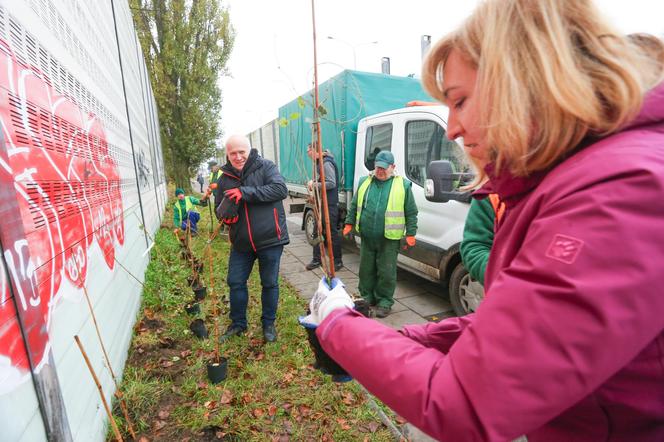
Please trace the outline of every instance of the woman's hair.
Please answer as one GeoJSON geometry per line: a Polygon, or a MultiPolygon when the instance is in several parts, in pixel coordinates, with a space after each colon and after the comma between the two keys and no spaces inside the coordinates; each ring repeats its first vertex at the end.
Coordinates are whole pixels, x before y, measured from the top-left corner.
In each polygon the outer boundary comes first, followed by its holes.
{"type": "Polygon", "coordinates": [[[551,167],[567,155],[587,136],[600,137],[613,133],[636,116],[641,107],[644,94],[664,78],[664,43],[657,38],[641,34],[629,36],[620,35],[604,19],[589,0],[487,0],[480,5],[461,27],[435,44],[424,62],[422,80],[427,92],[443,102],[442,77],[443,66],[452,50],[456,49],[467,62],[478,70],[475,94],[482,97],[480,123],[486,134],[487,145],[491,147],[490,157],[497,173],[507,168],[516,176],[522,176],[551,167]]]}

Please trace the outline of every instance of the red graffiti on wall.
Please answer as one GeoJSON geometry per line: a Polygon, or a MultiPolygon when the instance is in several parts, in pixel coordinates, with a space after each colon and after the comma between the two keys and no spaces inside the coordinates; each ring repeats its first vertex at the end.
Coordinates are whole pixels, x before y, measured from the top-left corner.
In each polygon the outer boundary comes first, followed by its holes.
{"type": "MultiPolygon", "coordinates": [[[[97,244],[108,269],[114,269],[116,246],[124,244],[123,210],[118,165],[110,154],[105,131],[101,120],[91,113],[87,113],[72,99],[56,92],[49,77],[36,68],[20,62],[5,41],[0,40],[0,122],[1,126],[0,171],[1,234],[7,268],[23,323],[33,362],[38,368],[47,360],[52,313],[62,295],[60,290],[63,277],[76,287],[83,287],[87,278],[89,253],[97,244]]],[[[14,304],[10,298],[9,283],[3,270],[0,287],[0,386],[0,393],[12,388],[29,373],[27,354],[18,328],[14,304]]]]}

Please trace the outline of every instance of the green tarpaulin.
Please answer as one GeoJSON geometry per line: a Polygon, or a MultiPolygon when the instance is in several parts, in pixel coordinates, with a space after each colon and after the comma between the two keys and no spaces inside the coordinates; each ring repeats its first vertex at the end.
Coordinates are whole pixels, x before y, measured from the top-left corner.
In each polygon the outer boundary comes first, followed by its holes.
{"type": "MultiPolygon", "coordinates": [[[[404,107],[407,102],[414,100],[433,100],[423,89],[418,79],[346,70],[319,85],[320,116],[323,147],[331,151],[336,159],[343,177],[343,189],[352,191],[355,159],[355,147],[359,120],[367,116],[404,107]],[[344,149],[342,154],[342,138],[344,149]]],[[[307,144],[311,143],[314,99],[312,90],[279,109],[280,171],[288,183],[305,184],[312,175],[312,163],[306,155],[307,144]]]]}

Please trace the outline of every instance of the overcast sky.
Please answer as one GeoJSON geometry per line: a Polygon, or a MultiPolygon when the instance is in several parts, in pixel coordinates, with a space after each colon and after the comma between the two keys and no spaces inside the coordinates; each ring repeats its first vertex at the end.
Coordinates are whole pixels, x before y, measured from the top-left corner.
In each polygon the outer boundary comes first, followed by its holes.
{"type": "MultiPolygon", "coordinates": [[[[313,81],[313,57],[311,0],[222,0],[222,5],[229,5],[231,21],[236,31],[235,46],[228,65],[230,75],[220,80],[223,95],[222,124],[225,138],[234,133],[247,133],[277,117],[279,107],[310,89],[313,81]]],[[[315,0],[319,75],[319,83],[345,69],[354,69],[371,72],[380,72],[382,57],[390,57],[392,75],[419,74],[421,61],[420,35],[431,35],[433,42],[460,24],[471,12],[478,2],[473,0],[315,0]]],[[[664,36],[664,2],[660,0],[596,0],[596,4],[619,29],[626,33],[641,31],[664,36]]]]}

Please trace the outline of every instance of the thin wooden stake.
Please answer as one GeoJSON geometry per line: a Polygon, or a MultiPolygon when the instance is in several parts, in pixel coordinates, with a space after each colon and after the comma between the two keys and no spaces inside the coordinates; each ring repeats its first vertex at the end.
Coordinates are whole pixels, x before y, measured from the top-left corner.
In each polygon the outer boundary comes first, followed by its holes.
{"type": "Polygon", "coordinates": [[[76,334],[74,338],[83,356],[87,366],[91,374],[96,385],[108,417],[112,427],[115,434],[116,440],[122,442],[123,439],[115,422],[112,414],[104,395],[103,390],[94,370],[92,366],[81,342],[79,338],[76,334]]]}
{"type": "Polygon", "coordinates": [[[115,386],[116,390],[115,395],[118,400],[125,419],[127,423],[128,430],[132,438],[136,438],[131,421],[129,417],[128,410],[119,386],[103,341],[96,318],[87,289],[84,284],[83,289],[84,293],[89,309],[90,313],[103,355],[115,386]]]}
{"type": "Polygon", "coordinates": [[[329,262],[328,277],[330,280],[335,277],[334,259],[333,254],[331,232],[326,190],[325,175],[323,163],[323,154],[320,128],[319,111],[318,112],[319,105],[318,75],[317,66],[316,33],[315,6],[315,0],[311,0],[312,12],[312,20],[314,59],[314,88],[315,94],[314,121],[316,137],[316,142],[319,164],[319,175],[321,183],[322,209],[325,221],[325,225],[327,248],[329,262]]]}

